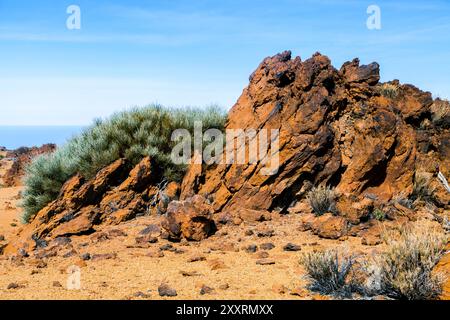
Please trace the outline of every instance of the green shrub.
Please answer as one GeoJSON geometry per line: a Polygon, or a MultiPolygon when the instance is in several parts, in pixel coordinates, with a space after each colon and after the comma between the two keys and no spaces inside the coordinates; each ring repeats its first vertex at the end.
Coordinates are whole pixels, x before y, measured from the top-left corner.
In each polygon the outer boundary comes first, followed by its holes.
{"type": "Polygon", "coordinates": [[[145,155],[150,155],[163,172],[166,179],[175,181],[180,180],[184,173],[186,166],[173,164],[170,157],[171,151],[175,143],[171,141],[172,132],[176,129],[186,129],[192,134],[194,130],[194,121],[202,121],[203,131],[212,128],[222,129],[225,122],[225,114],[215,107],[211,107],[205,110],[201,109],[174,109],[164,108],[158,105],[154,105],[143,108],[135,108],[131,110],[117,113],[106,120],[97,119],[92,126],[86,129],[78,136],[72,138],[67,143],[52,154],[40,156],[33,161],[27,169],[22,205],[24,212],[22,218],[23,222],[27,222],[42,208],[57,197],[64,182],[76,173],[80,173],[87,179],[91,178],[102,168],[120,158],[125,158],[132,164],[137,164],[145,155]]]}
{"type": "Polygon", "coordinates": [[[352,279],[352,274],[355,263],[354,257],[345,253],[339,253],[335,248],[323,251],[315,251],[303,254],[301,257],[300,262],[306,270],[309,282],[308,287],[309,290],[318,292],[322,294],[333,295],[339,297],[350,297],[352,293],[358,291],[358,283],[352,279]]]}
{"type": "Polygon", "coordinates": [[[382,221],[386,219],[386,213],[382,210],[378,208],[377,208],[373,210],[372,215],[373,218],[379,221],[382,221]]]}
{"type": "Polygon", "coordinates": [[[334,190],[328,187],[320,186],[318,187],[313,187],[311,191],[307,195],[307,199],[314,212],[316,216],[319,216],[329,212],[335,214],[337,213],[335,201],[336,196],[334,190]]]}
{"type": "Polygon", "coordinates": [[[448,239],[443,232],[436,227],[428,225],[424,223],[412,225],[408,225],[401,228],[397,231],[386,234],[384,238],[387,245],[386,251],[376,258],[375,263],[378,275],[377,287],[380,293],[396,299],[421,300],[432,299],[437,298],[441,293],[444,280],[443,275],[432,271],[445,251],[445,247],[448,239]]]}

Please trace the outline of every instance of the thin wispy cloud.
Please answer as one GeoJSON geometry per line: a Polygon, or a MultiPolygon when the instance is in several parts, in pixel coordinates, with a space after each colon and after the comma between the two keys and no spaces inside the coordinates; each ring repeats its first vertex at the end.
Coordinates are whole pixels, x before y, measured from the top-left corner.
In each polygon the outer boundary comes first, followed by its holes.
{"type": "Polygon", "coordinates": [[[108,43],[120,43],[143,44],[156,45],[173,46],[177,46],[189,44],[198,43],[205,40],[205,38],[198,34],[178,36],[176,35],[148,34],[139,35],[133,34],[110,34],[88,35],[75,35],[67,33],[65,34],[35,33],[16,33],[0,33],[0,40],[11,41],[51,42],[85,43],[97,44],[108,43]]]}

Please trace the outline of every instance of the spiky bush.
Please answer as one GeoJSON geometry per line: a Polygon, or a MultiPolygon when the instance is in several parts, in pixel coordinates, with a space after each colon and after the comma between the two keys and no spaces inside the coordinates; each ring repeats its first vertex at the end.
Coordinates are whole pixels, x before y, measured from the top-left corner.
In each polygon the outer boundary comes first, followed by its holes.
{"type": "Polygon", "coordinates": [[[335,214],[336,212],[335,196],[336,197],[334,190],[329,187],[320,186],[318,187],[314,187],[309,191],[307,195],[307,199],[314,212],[316,216],[322,215],[328,212],[335,214]]]}
{"type": "Polygon", "coordinates": [[[397,98],[397,97],[399,93],[399,89],[396,85],[389,83],[384,83],[378,87],[378,90],[381,95],[387,98],[393,99],[397,98]]]}
{"type": "Polygon", "coordinates": [[[415,201],[417,200],[432,203],[434,203],[435,199],[435,188],[431,184],[431,177],[425,173],[419,171],[415,173],[413,187],[413,191],[411,197],[412,200],[415,201]]]}
{"type": "Polygon", "coordinates": [[[446,100],[436,99],[431,107],[433,123],[438,126],[443,126],[441,127],[446,128],[450,127],[450,101],[446,100]]]}
{"type": "Polygon", "coordinates": [[[301,256],[300,261],[307,273],[307,279],[309,280],[308,289],[322,294],[333,295],[339,297],[349,297],[353,292],[358,291],[358,284],[351,276],[355,262],[355,257],[344,252],[339,253],[336,249],[329,249],[329,250],[308,252],[301,256]]]}
{"type": "Polygon", "coordinates": [[[414,209],[414,201],[407,196],[404,192],[399,192],[401,193],[396,194],[391,201],[391,204],[393,204],[397,203],[405,207],[410,209],[414,209]]]}
{"type": "Polygon", "coordinates": [[[384,235],[384,239],[387,245],[387,250],[375,258],[375,264],[378,276],[377,286],[380,293],[396,299],[418,300],[435,299],[440,295],[444,279],[443,275],[432,271],[442,256],[448,239],[442,231],[435,226],[431,226],[424,222],[420,224],[408,225],[403,227],[398,230],[389,232],[384,235]]]}
{"type": "Polygon", "coordinates": [[[172,132],[176,129],[186,129],[192,134],[194,130],[194,121],[202,121],[203,131],[212,128],[222,129],[225,122],[225,114],[215,106],[207,109],[174,109],[164,108],[158,105],[152,105],[144,108],[135,108],[131,110],[117,113],[105,120],[97,119],[92,126],[86,129],[78,136],[74,137],[54,153],[36,158],[27,168],[22,206],[24,210],[22,218],[23,222],[27,222],[42,208],[57,197],[64,182],[76,173],[80,173],[87,179],[91,178],[102,168],[120,158],[125,158],[132,164],[136,164],[145,156],[150,155],[163,172],[167,180],[180,180],[186,168],[182,165],[176,165],[171,161],[170,154],[175,142],[171,141],[172,132]]]}

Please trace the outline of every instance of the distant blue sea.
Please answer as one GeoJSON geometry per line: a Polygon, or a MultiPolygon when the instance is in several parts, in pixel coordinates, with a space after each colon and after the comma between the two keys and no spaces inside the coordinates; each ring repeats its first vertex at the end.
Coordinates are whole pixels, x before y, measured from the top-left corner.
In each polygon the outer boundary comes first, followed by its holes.
{"type": "Polygon", "coordinates": [[[3,146],[10,150],[16,149],[23,146],[27,147],[38,146],[49,143],[54,143],[59,146],[65,143],[71,137],[81,132],[84,127],[82,126],[0,126],[0,146],[3,146]]]}

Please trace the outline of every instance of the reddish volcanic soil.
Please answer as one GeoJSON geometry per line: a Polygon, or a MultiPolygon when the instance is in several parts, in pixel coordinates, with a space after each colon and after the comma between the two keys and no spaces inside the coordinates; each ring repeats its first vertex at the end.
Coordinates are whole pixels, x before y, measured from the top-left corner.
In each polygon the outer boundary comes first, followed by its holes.
{"type": "MultiPolygon", "coordinates": [[[[378,250],[380,246],[369,247],[361,245],[361,239],[350,237],[345,241],[321,239],[310,232],[299,232],[300,214],[291,214],[284,216],[279,216],[270,222],[256,223],[248,223],[238,226],[225,226],[215,235],[201,242],[187,242],[173,243],[160,239],[157,243],[145,245],[141,248],[136,247],[135,239],[146,226],[160,222],[158,217],[141,217],[117,226],[106,227],[93,235],[72,237],[72,242],[55,257],[50,257],[41,261],[32,258],[20,260],[10,260],[0,255],[0,287],[1,299],[162,299],[158,293],[158,288],[164,281],[177,291],[176,299],[316,299],[325,298],[303,289],[305,284],[304,273],[299,263],[299,257],[302,252],[330,247],[347,246],[354,252],[370,254],[378,250]],[[67,267],[78,264],[81,268],[81,290],[67,290],[67,267]],[[283,248],[288,242],[301,246],[301,251],[284,251],[283,248]],[[274,230],[274,236],[259,237],[257,233],[268,229],[274,230]],[[211,293],[200,295],[203,284],[214,289],[211,293]],[[250,253],[245,250],[249,245],[256,245],[259,249],[254,253],[250,253]],[[261,245],[268,243],[274,244],[274,248],[270,250],[261,250],[261,245]],[[81,256],[87,253],[93,258],[83,262],[81,256]],[[174,247],[170,250],[160,250],[161,247],[169,244],[174,247]],[[267,265],[257,265],[258,260],[266,261],[267,265]],[[12,284],[17,284],[18,288],[6,289],[12,284]],[[201,261],[188,262],[193,259],[201,261]]],[[[7,239],[21,227],[19,220],[20,210],[17,206],[17,200],[20,187],[14,188],[0,188],[0,234],[7,239]]]]}

